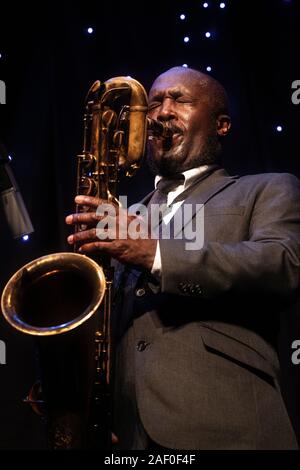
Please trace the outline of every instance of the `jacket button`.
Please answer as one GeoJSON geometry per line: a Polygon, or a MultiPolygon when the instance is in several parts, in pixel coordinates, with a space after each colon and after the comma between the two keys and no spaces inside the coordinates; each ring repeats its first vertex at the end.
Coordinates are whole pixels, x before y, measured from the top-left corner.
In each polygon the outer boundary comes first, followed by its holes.
{"type": "Polygon", "coordinates": [[[196,291],[198,295],[202,295],[203,291],[201,286],[197,284],[195,287],[196,289],[196,291]]]}
{"type": "Polygon", "coordinates": [[[187,285],[186,283],[182,283],[182,281],[179,285],[179,289],[182,291],[180,292],[187,293],[188,289],[187,285]]]}
{"type": "Polygon", "coordinates": [[[145,342],[147,341],[142,340],[138,342],[136,347],[137,351],[141,352],[145,350],[149,344],[150,343],[145,342]]]}
{"type": "Polygon", "coordinates": [[[144,288],[140,288],[136,289],[135,293],[137,297],[141,297],[145,295],[146,291],[144,288]]]}

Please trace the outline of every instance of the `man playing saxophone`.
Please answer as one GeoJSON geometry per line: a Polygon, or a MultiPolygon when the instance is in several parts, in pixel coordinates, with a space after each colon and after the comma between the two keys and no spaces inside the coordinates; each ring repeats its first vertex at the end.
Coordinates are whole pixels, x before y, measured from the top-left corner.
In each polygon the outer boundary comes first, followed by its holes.
{"type": "Polygon", "coordinates": [[[246,176],[231,176],[221,167],[221,143],[230,131],[231,122],[225,90],[216,80],[196,70],[175,67],[163,73],[154,81],[149,94],[149,117],[166,125],[172,133],[169,137],[152,136],[148,146],[148,160],[155,174],[155,190],[142,201],[148,212],[152,204],[163,205],[159,221],[160,228],[154,235],[151,223],[141,237],[133,237],[128,229],[127,236],[119,236],[141,215],[129,213],[112,202],[84,195],[77,195],[75,202],[84,208],[82,212],[66,216],[67,225],[83,224],[86,228],[69,236],[68,243],[80,245],[79,252],[84,254],[103,253],[118,261],[116,320],[117,345],[115,375],[114,428],[120,449],[298,449],[297,442],[281,393],[279,365],[276,342],[280,320],[296,299],[300,281],[300,186],[297,178],[288,174],[265,174],[246,176]],[[104,204],[112,205],[107,229],[97,230],[97,226],[107,215],[96,210],[104,204]],[[203,230],[202,242],[193,246],[189,235],[203,230]],[[195,231],[186,229],[194,221],[199,221],[195,231]],[[110,231],[109,222],[117,229],[110,231]]]}

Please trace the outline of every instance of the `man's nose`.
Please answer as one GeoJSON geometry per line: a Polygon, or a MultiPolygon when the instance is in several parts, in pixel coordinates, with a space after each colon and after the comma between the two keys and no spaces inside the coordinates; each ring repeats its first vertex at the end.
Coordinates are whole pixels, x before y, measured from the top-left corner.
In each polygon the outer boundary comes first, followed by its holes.
{"type": "Polygon", "coordinates": [[[161,105],[158,110],[157,119],[158,120],[163,121],[167,121],[176,118],[177,115],[175,110],[173,101],[171,99],[167,98],[161,103],[161,105]]]}

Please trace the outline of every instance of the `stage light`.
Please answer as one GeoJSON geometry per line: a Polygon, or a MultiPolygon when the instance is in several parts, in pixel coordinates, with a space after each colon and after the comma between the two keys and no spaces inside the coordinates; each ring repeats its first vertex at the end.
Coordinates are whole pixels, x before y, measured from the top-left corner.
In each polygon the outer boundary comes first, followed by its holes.
{"type": "Polygon", "coordinates": [[[27,242],[29,239],[29,235],[25,235],[22,237],[22,241],[27,242]]]}
{"type": "Polygon", "coordinates": [[[93,29],[92,27],[89,27],[87,30],[88,33],[91,34],[92,34],[94,30],[93,29]]]}
{"type": "Polygon", "coordinates": [[[224,9],[226,6],[227,5],[223,2],[221,2],[219,6],[221,9],[224,9]]]}
{"type": "Polygon", "coordinates": [[[206,69],[208,72],[211,72],[212,68],[211,66],[207,66],[206,69]]]}
{"type": "Polygon", "coordinates": [[[211,33],[210,32],[206,32],[205,35],[206,38],[210,38],[211,37],[211,33]]]}
{"type": "Polygon", "coordinates": [[[188,68],[188,64],[184,63],[183,65],[182,63],[182,67],[188,68]]]}
{"type": "Polygon", "coordinates": [[[185,20],[186,17],[185,14],[181,14],[180,17],[181,20],[185,20]]]}
{"type": "Polygon", "coordinates": [[[2,54],[0,52],[0,60],[2,58],[2,54]]]}
{"type": "Polygon", "coordinates": [[[203,4],[203,8],[208,8],[209,4],[206,2],[204,3],[203,4]]]}
{"type": "Polygon", "coordinates": [[[277,132],[282,132],[283,128],[281,125],[278,125],[276,128],[277,132]]]}
{"type": "Polygon", "coordinates": [[[190,39],[188,36],[185,36],[183,40],[184,40],[185,43],[188,43],[190,39]]]}
{"type": "Polygon", "coordinates": [[[12,160],[12,156],[10,155],[8,155],[8,158],[11,162],[12,160]]]}

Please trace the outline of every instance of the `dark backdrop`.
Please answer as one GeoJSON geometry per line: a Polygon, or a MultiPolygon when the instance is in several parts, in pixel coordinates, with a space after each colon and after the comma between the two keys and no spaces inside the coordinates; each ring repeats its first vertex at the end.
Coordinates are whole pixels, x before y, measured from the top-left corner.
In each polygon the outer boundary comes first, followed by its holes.
{"type": "MultiPolygon", "coordinates": [[[[67,249],[66,238],[68,231],[64,224],[64,216],[72,211],[75,186],[75,156],[82,148],[82,115],[84,95],[95,79],[105,80],[116,75],[130,75],[143,83],[147,89],[157,74],[172,66],[185,64],[205,71],[209,64],[212,68],[211,74],[224,84],[230,94],[233,130],[225,148],[224,163],[230,172],[243,174],[271,171],[290,172],[300,177],[299,108],[291,102],[291,83],[299,78],[300,1],[266,0],[246,2],[235,0],[227,1],[225,10],[220,9],[218,1],[208,1],[210,8],[204,9],[201,1],[155,1],[134,6],[133,2],[105,2],[88,1],[49,3],[24,2],[1,6],[0,51],[0,79],[6,82],[8,104],[0,106],[0,137],[13,157],[12,166],[36,231],[27,243],[11,239],[4,217],[0,214],[1,271],[0,282],[1,289],[11,274],[24,263],[44,254],[67,249]],[[205,31],[212,31],[212,38],[205,39],[205,31]],[[91,25],[95,33],[90,35],[85,30],[91,25]],[[187,14],[185,22],[178,19],[181,13],[187,14]],[[282,125],[283,132],[276,132],[276,125],[282,125]],[[190,37],[190,43],[182,42],[185,35],[190,37]]],[[[43,423],[21,402],[35,378],[34,341],[11,330],[0,318],[0,339],[6,343],[7,364],[0,367],[0,448],[43,448],[45,444],[43,423]]],[[[291,415],[300,436],[300,412],[296,397],[299,390],[299,371],[289,360],[291,340],[300,339],[299,315],[296,310],[287,321],[283,331],[285,389],[291,415]]],[[[121,184],[121,191],[128,193],[130,202],[137,200],[152,188],[152,177],[145,166],[132,180],[121,184]]]]}

